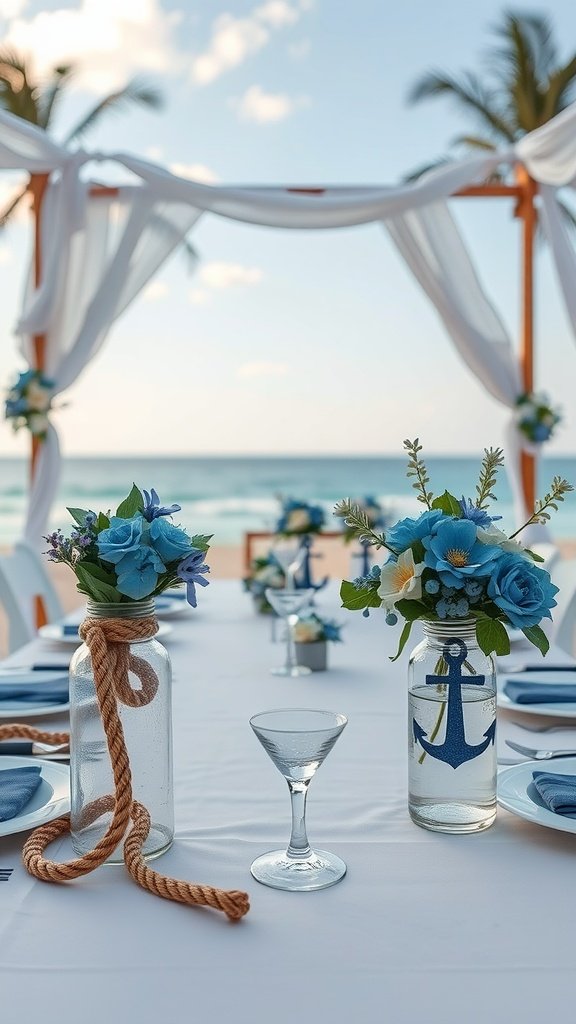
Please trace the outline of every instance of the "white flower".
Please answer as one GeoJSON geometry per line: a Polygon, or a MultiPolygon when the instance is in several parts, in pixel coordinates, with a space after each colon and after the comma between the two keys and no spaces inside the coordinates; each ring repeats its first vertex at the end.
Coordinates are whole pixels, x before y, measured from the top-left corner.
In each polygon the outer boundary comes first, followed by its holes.
{"type": "Polygon", "coordinates": [[[382,566],[378,595],[381,599],[384,607],[389,611],[401,599],[405,598],[418,600],[422,596],[422,587],[420,578],[424,567],[423,563],[415,564],[411,548],[399,555],[397,561],[389,561],[382,566]]]}
{"type": "Polygon", "coordinates": [[[477,527],[477,537],[480,542],[485,544],[499,546],[505,551],[515,553],[529,558],[523,546],[515,540],[510,540],[504,532],[498,528],[493,523],[488,527],[477,527]]]}
{"type": "Polygon", "coordinates": [[[290,532],[304,532],[310,527],[310,520],[308,512],[306,509],[294,509],[288,513],[286,528],[286,530],[290,532]]]}
{"type": "Polygon", "coordinates": [[[321,624],[313,621],[298,621],[293,628],[293,637],[295,642],[300,643],[316,642],[320,637],[322,632],[322,628],[321,624]]]}
{"type": "Polygon", "coordinates": [[[31,432],[35,436],[44,434],[47,431],[49,422],[48,417],[43,413],[37,412],[31,414],[28,418],[28,425],[31,432]]]}
{"type": "Polygon", "coordinates": [[[29,409],[36,412],[44,412],[49,408],[51,396],[50,390],[44,387],[34,380],[29,383],[26,392],[26,399],[29,409]]]}

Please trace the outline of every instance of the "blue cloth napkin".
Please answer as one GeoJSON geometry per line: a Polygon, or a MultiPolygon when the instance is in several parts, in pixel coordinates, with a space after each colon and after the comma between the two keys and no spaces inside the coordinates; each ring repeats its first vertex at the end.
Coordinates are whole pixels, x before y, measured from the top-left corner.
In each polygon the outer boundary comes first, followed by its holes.
{"type": "Polygon", "coordinates": [[[507,680],[502,691],[513,701],[518,704],[576,703],[576,685],[566,684],[550,684],[535,683],[523,681],[507,680]]]}
{"type": "Polygon", "coordinates": [[[12,675],[6,673],[0,674],[0,701],[16,701],[25,703],[48,704],[66,703],[69,698],[69,690],[68,675],[57,676],[53,673],[48,672],[44,673],[36,672],[28,674],[16,672],[12,675]]]}
{"type": "Polygon", "coordinates": [[[41,783],[41,768],[34,766],[0,770],[0,822],[9,820],[19,814],[29,801],[41,783]]]}
{"type": "Polygon", "coordinates": [[[62,636],[78,636],[78,628],[79,630],[78,624],[68,624],[62,624],[62,636]]]}
{"type": "Polygon", "coordinates": [[[572,818],[576,818],[576,776],[542,772],[533,772],[534,785],[546,807],[555,813],[572,818]]]}

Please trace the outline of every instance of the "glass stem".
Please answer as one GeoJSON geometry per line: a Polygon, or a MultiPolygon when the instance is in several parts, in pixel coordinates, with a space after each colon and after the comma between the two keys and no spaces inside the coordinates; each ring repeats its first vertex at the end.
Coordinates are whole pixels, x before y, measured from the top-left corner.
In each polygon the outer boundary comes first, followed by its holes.
{"type": "Polygon", "coordinates": [[[301,860],[310,856],[312,852],[308,842],[305,820],[307,794],[309,782],[295,782],[287,780],[290,793],[292,816],[292,826],[290,840],[286,853],[288,857],[301,860]]]}
{"type": "Polygon", "coordinates": [[[287,630],[286,639],[286,656],[285,669],[291,671],[296,665],[296,653],[292,630],[293,620],[295,620],[297,616],[289,615],[286,619],[286,626],[287,630]]]}

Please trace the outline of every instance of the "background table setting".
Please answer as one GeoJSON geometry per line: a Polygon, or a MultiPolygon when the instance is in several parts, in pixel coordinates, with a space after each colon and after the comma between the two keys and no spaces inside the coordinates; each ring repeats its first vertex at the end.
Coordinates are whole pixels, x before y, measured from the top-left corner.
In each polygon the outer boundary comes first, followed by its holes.
{"type": "MultiPolygon", "coordinates": [[[[0,836],[0,867],[2,871],[0,931],[3,1004],[24,1021],[23,992],[40,987],[45,1021],[119,1019],[137,1007],[139,1019],[177,1021],[193,1011],[200,1019],[291,1020],[298,1006],[322,1019],[347,1020],[353,1012],[374,1020],[382,1011],[383,998],[394,1021],[419,1020],[423,1004],[413,1005],[415,981],[431,1019],[465,1020],[484,1020],[486,993],[502,1019],[512,1011],[529,1021],[572,996],[573,955],[565,909],[573,874],[576,839],[555,827],[547,829],[499,808],[496,825],[482,835],[448,836],[416,828],[406,811],[406,700],[404,667],[388,662],[395,643],[394,630],[383,630],[380,616],[345,616],[345,643],[338,645],[330,671],[286,679],[269,673],[281,659],[281,644],[271,645],[267,620],[256,615],[237,582],[217,581],[206,591],[193,619],[177,615],[165,643],[172,659],[176,841],[158,864],[172,875],[250,891],[251,912],[242,922],[232,925],[219,915],[158,900],[132,885],[122,867],[108,867],[63,886],[48,886],[28,876],[20,861],[22,834],[0,836]],[[261,886],[249,876],[252,860],[288,841],[289,804],[286,786],[251,731],[248,719],[257,712],[280,707],[325,708],[347,715],[348,725],[311,784],[308,817],[310,841],[342,858],[349,869],[340,884],[318,892],[292,893],[261,886]]],[[[21,665],[64,665],[71,647],[41,637],[2,663],[2,671],[21,665]]],[[[529,717],[500,708],[498,755],[517,757],[502,741],[522,735],[529,744],[545,735],[523,731],[510,723],[547,724],[558,719],[529,717]]],[[[322,611],[342,619],[336,585],[331,583],[316,600],[322,611]]],[[[54,707],[35,722],[54,731],[67,729],[67,713],[54,707]]],[[[514,651],[501,664],[535,663],[540,654],[514,651]]],[[[49,852],[58,860],[71,857],[70,841],[62,838],[49,852]]],[[[553,648],[545,661],[569,665],[568,656],[553,648]]],[[[551,764],[570,771],[568,760],[551,764]]]]}

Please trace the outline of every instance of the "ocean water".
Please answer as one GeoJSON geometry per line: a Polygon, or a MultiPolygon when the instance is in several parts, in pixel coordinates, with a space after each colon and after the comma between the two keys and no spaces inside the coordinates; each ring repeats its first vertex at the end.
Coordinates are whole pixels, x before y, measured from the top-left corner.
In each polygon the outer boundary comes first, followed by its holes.
{"type": "MultiPolygon", "coordinates": [[[[50,528],[60,526],[66,529],[70,520],[65,506],[80,506],[96,511],[114,509],[135,481],[141,488],[155,487],[163,503],[178,502],[183,507],[176,520],[193,532],[214,534],[214,544],[238,544],[245,531],[272,528],[278,513],[278,494],[321,503],[327,513],[327,529],[340,522],[332,518],[333,505],[339,498],[373,495],[381,500],[395,519],[422,511],[406,474],[406,460],[400,457],[325,456],[313,457],[205,457],[103,458],[67,458],[64,463],[57,500],[52,513],[50,528]]],[[[25,460],[0,459],[0,544],[9,544],[17,538],[22,526],[26,500],[28,467],[25,460]]],[[[431,488],[438,494],[446,488],[457,496],[474,496],[478,473],[477,458],[427,457],[431,488]]],[[[545,459],[541,468],[539,492],[543,494],[556,473],[576,482],[576,457],[545,459]]],[[[552,533],[558,537],[576,537],[576,497],[571,494],[552,520],[552,533]]],[[[496,491],[499,500],[494,510],[503,516],[503,528],[513,528],[511,497],[506,474],[502,471],[496,491]]]]}

